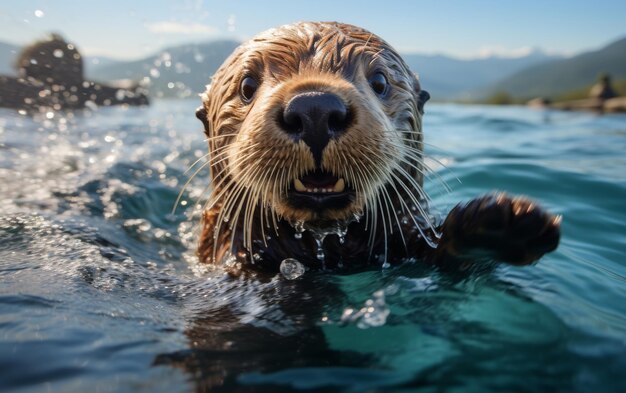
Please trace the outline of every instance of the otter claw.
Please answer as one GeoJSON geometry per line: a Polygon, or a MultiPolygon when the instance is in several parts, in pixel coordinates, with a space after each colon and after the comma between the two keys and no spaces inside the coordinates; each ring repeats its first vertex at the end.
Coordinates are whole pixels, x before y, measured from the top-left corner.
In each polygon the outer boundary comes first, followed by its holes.
{"type": "Polygon", "coordinates": [[[561,216],[555,216],[545,211],[534,202],[524,197],[511,197],[503,193],[493,195],[489,195],[474,199],[468,203],[457,205],[449,214],[442,227],[443,236],[437,248],[436,254],[440,260],[459,259],[471,259],[472,255],[486,255],[490,258],[516,265],[527,265],[537,260],[543,255],[556,249],[559,244],[561,216]]]}

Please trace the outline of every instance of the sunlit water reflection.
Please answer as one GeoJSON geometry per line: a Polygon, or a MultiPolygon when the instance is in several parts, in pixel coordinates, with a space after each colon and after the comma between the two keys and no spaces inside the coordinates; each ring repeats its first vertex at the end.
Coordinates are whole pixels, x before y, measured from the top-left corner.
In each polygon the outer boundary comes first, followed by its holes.
{"type": "Polygon", "coordinates": [[[171,213],[179,191],[196,168],[184,172],[207,151],[200,125],[193,115],[197,101],[158,101],[149,108],[105,108],[73,114],[43,113],[34,119],[8,110],[0,113],[0,389],[71,391],[188,391],[193,389],[284,391],[311,389],[342,391],[411,391],[419,389],[525,391],[623,391],[626,387],[622,374],[626,366],[626,210],[626,116],[532,111],[524,108],[493,108],[431,105],[425,119],[426,139],[433,166],[447,165],[437,173],[453,190],[447,193],[436,175],[426,182],[437,210],[444,212],[458,202],[495,189],[530,195],[564,218],[562,246],[535,266],[520,269],[502,266],[491,274],[466,277],[445,276],[412,260],[401,266],[349,275],[301,270],[293,261],[286,262],[283,273],[260,280],[232,278],[198,264],[194,255],[199,206],[206,191],[208,172],[203,168],[187,187],[175,212],[171,213]]]}

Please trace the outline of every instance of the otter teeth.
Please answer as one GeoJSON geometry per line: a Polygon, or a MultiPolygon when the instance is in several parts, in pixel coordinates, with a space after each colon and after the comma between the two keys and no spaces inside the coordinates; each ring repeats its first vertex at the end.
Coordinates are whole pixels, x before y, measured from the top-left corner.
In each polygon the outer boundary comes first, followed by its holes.
{"type": "Polygon", "coordinates": [[[335,184],[333,188],[333,191],[336,192],[343,192],[345,188],[345,182],[343,178],[340,178],[335,184]]]}
{"type": "Polygon", "coordinates": [[[335,184],[332,188],[309,188],[305,187],[301,180],[297,179],[294,180],[294,186],[295,190],[299,192],[318,193],[326,193],[339,192],[343,192],[345,188],[345,182],[343,178],[340,178],[335,184]]]}
{"type": "Polygon", "coordinates": [[[296,191],[301,192],[306,192],[307,190],[305,186],[303,184],[299,179],[295,179],[294,184],[296,191]]]}

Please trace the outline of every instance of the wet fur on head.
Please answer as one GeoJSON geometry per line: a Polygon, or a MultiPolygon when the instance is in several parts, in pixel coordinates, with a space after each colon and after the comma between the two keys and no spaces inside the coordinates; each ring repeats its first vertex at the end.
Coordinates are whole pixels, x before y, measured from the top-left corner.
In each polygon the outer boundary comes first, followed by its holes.
{"type": "Polygon", "coordinates": [[[310,227],[331,225],[335,222],[345,222],[364,214],[371,229],[369,242],[374,242],[378,224],[387,232],[394,226],[400,227],[398,213],[408,216],[413,209],[425,217],[425,194],[422,189],[424,168],[421,123],[424,102],[428,99],[428,94],[421,90],[418,80],[394,49],[379,37],[361,28],[341,23],[318,23],[304,22],[268,30],[240,46],[217,71],[202,97],[203,104],[196,114],[204,125],[208,141],[212,188],[208,203],[200,249],[201,258],[207,259],[207,248],[212,249],[213,257],[222,255],[212,245],[218,243],[227,248],[242,234],[244,247],[251,252],[254,228],[276,228],[279,222],[306,222],[310,227]],[[316,158],[307,144],[293,139],[281,129],[280,118],[289,100],[297,94],[311,92],[332,93],[346,103],[351,115],[350,122],[344,133],[328,142],[320,157],[316,158]],[[288,202],[288,194],[293,181],[317,169],[343,179],[354,192],[349,205],[320,211],[298,207],[288,202]],[[389,85],[385,96],[376,95],[368,81],[373,73],[383,73],[389,85]],[[240,93],[241,81],[250,76],[259,83],[250,103],[243,100],[240,93]]]}

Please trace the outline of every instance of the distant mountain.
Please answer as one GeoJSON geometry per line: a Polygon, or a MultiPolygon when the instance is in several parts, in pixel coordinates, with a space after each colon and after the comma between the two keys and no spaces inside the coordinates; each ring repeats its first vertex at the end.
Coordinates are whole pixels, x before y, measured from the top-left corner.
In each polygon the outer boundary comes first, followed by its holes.
{"type": "Polygon", "coordinates": [[[210,78],[217,69],[239,44],[235,41],[226,40],[197,44],[189,44],[165,49],[154,55],[143,59],[127,62],[116,62],[108,64],[95,65],[90,73],[90,78],[103,82],[121,79],[129,79],[139,81],[149,82],[151,95],[158,97],[187,97],[204,91],[205,85],[210,82],[210,78]]]}
{"type": "Polygon", "coordinates": [[[103,56],[84,56],[85,75],[86,79],[90,80],[94,79],[94,75],[96,75],[98,70],[102,68],[111,66],[118,63],[122,63],[126,61],[103,56]]]}
{"type": "MultiPolygon", "coordinates": [[[[144,59],[131,62],[124,62],[94,67],[90,77],[97,80],[106,81],[117,79],[127,79],[140,80],[146,77],[150,78],[152,95],[161,96],[189,96],[203,91],[211,76],[239,43],[232,41],[217,41],[203,44],[190,44],[166,49],[157,54],[144,59]]],[[[462,60],[440,55],[435,56],[411,54],[403,56],[410,67],[419,74],[423,85],[435,100],[443,100],[455,98],[467,97],[479,87],[489,85],[530,65],[555,59],[537,50],[528,55],[518,58],[504,58],[494,57],[472,60],[462,60]]]]}
{"type": "MultiPolygon", "coordinates": [[[[529,97],[555,94],[585,86],[592,82],[600,72],[608,72],[617,78],[626,78],[626,37],[600,50],[565,59],[549,55],[537,50],[523,57],[513,58],[492,57],[466,60],[440,55],[403,54],[408,64],[420,77],[423,86],[435,100],[470,99],[480,99],[495,91],[505,91],[515,97],[529,97]]],[[[120,61],[103,57],[85,57],[87,79],[105,82],[122,79],[149,82],[151,95],[155,97],[186,97],[201,93],[215,71],[240,43],[234,41],[224,40],[204,43],[182,45],[164,49],[152,56],[133,61],[120,61]]],[[[0,73],[15,73],[10,67],[19,48],[13,45],[0,43],[0,73]]]]}
{"type": "MultiPolygon", "coordinates": [[[[107,57],[91,56],[84,57],[86,79],[104,82],[109,82],[113,80],[128,79],[136,81],[149,81],[151,95],[158,97],[184,97],[193,95],[203,91],[210,78],[217,69],[240,43],[235,41],[224,40],[198,44],[190,44],[165,49],[152,56],[134,61],[122,61],[107,57]]],[[[16,75],[13,65],[15,58],[21,49],[21,46],[0,42],[0,74],[16,75]]]]}
{"type": "Polygon", "coordinates": [[[0,42],[0,73],[5,75],[16,73],[13,67],[15,60],[16,56],[20,49],[20,47],[15,45],[3,42],[0,42]]]}
{"type": "Polygon", "coordinates": [[[541,96],[548,97],[572,90],[585,87],[594,82],[600,73],[607,72],[615,79],[621,79],[626,78],[626,38],[622,38],[598,50],[584,53],[567,59],[555,60],[542,64],[538,64],[522,70],[494,84],[484,91],[493,92],[498,91],[505,92],[516,98],[529,98],[541,96]]]}
{"type": "Polygon", "coordinates": [[[548,55],[539,50],[535,50],[525,56],[515,58],[493,57],[465,60],[439,55],[424,55],[412,54],[403,56],[405,60],[412,69],[419,74],[423,88],[429,91],[434,100],[459,99],[471,99],[480,94],[481,88],[492,85],[498,81],[532,65],[545,63],[561,57],[548,55]]]}

